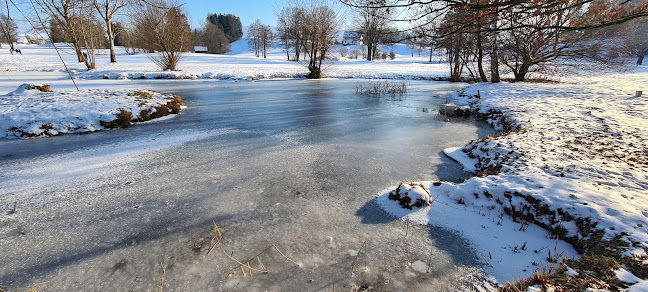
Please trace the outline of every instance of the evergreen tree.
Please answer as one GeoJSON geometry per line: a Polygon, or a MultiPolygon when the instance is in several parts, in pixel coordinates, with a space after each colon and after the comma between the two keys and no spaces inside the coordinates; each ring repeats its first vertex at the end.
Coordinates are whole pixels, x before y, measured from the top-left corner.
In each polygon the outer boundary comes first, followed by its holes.
{"type": "Polygon", "coordinates": [[[242,38],[243,34],[242,25],[239,17],[231,14],[208,14],[207,19],[209,22],[215,25],[225,33],[230,42],[233,42],[242,38]]]}

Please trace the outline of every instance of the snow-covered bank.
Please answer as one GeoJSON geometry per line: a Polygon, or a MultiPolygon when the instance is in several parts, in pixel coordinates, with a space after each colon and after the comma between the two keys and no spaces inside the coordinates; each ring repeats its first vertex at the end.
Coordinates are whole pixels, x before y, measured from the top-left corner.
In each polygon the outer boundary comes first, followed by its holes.
{"type": "MultiPolygon", "coordinates": [[[[505,180],[509,192],[519,192],[525,196],[530,195],[548,205],[553,215],[534,213],[534,219],[566,237],[588,238],[593,230],[576,230],[577,225],[587,224],[571,217],[589,218],[595,229],[603,230],[602,239],[607,241],[621,235],[630,245],[626,250],[629,254],[648,248],[648,132],[648,98],[635,96],[636,91],[648,87],[645,73],[638,72],[577,79],[572,83],[550,84],[519,84],[511,83],[474,85],[463,92],[466,96],[475,96],[478,89],[482,97],[477,103],[481,114],[495,113],[509,124],[514,123],[517,130],[500,136],[474,142],[463,148],[469,153],[480,158],[479,169],[500,169],[500,175],[485,178],[486,184],[502,186],[501,178],[505,180]]],[[[518,200],[507,207],[512,208],[520,203],[535,204],[527,200],[518,200]]],[[[501,191],[493,194],[505,200],[501,191]]]]}
{"type": "MultiPolygon", "coordinates": [[[[633,258],[644,266],[635,268],[635,272],[646,269],[646,252],[648,248],[648,127],[648,97],[635,95],[636,91],[648,89],[647,74],[640,69],[629,73],[572,79],[567,82],[556,84],[505,83],[495,84],[475,84],[459,92],[455,97],[458,102],[470,103],[497,128],[504,131],[501,135],[475,140],[462,148],[463,154],[452,148],[446,151],[450,156],[482,174],[457,185],[448,183],[436,186],[428,182],[424,183],[435,200],[431,207],[412,212],[400,208],[397,202],[388,200],[388,191],[379,196],[378,201],[390,213],[423,224],[441,225],[459,231],[474,242],[478,254],[486,255],[487,269],[501,281],[508,281],[525,273],[530,275],[535,269],[531,263],[547,263],[547,251],[553,251],[555,238],[568,241],[579,253],[595,255],[633,258]],[[526,250],[519,248],[524,244],[531,247],[526,250]],[[546,250],[538,255],[538,248],[546,250]]],[[[557,247],[558,254],[577,256],[572,248],[560,243],[557,247]]]]}
{"type": "Polygon", "coordinates": [[[146,90],[92,90],[57,92],[43,92],[33,85],[23,84],[16,90],[0,98],[0,137],[22,137],[51,136],[74,133],[94,132],[108,128],[125,127],[130,125],[132,121],[143,121],[179,113],[182,102],[179,97],[146,90]]]}

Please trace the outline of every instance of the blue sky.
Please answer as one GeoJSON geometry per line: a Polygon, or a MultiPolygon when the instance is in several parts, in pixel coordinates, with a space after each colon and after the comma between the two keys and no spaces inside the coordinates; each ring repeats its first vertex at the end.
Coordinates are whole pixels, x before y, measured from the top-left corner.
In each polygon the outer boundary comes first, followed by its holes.
{"type": "Polygon", "coordinates": [[[191,17],[192,26],[197,27],[203,24],[206,18],[208,13],[233,14],[240,17],[243,26],[248,26],[258,18],[262,23],[275,27],[277,21],[276,12],[280,10],[282,5],[282,1],[266,0],[237,0],[233,1],[229,0],[184,0],[185,5],[185,9],[191,17]]]}

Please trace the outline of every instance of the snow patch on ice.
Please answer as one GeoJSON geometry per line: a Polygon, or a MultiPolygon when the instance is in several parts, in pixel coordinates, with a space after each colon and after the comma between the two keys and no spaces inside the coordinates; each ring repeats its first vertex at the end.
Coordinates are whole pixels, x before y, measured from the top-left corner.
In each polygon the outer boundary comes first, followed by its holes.
{"type": "Polygon", "coordinates": [[[479,160],[468,157],[467,153],[463,152],[463,147],[453,147],[451,148],[447,148],[443,150],[444,154],[456,161],[462,165],[465,171],[470,172],[476,172],[476,168],[475,166],[479,160]]]}

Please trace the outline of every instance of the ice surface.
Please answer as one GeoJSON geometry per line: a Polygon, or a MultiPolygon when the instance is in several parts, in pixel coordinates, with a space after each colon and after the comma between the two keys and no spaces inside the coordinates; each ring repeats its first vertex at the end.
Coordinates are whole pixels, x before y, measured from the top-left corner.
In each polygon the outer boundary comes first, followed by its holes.
{"type": "Polygon", "coordinates": [[[154,82],[157,90],[182,95],[189,107],[172,120],[143,124],[133,128],[85,135],[9,141],[0,141],[0,175],[2,207],[17,205],[15,213],[0,212],[1,255],[0,282],[3,286],[22,287],[47,280],[49,289],[68,291],[91,289],[153,291],[160,276],[160,262],[168,262],[165,291],[206,290],[285,291],[331,289],[334,277],[336,289],[351,289],[369,286],[377,290],[430,289],[460,290],[482,285],[487,277],[469,242],[459,234],[440,228],[412,225],[405,229],[402,223],[384,212],[373,198],[387,183],[412,178],[462,177],[463,169],[442,155],[442,149],[491,133],[469,121],[452,123],[436,120],[434,112],[424,112],[418,108],[432,108],[444,98],[434,96],[434,92],[448,92],[457,87],[451,84],[412,83],[410,94],[402,101],[354,95],[355,81],[279,81],[243,83],[154,82]],[[218,250],[206,255],[212,236],[212,219],[221,227],[226,251],[245,261],[274,245],[302,266],[293,265],[272,249],[259,256],[269,273],[243,277],[239,269],[218,250]],[[410,135],[438,131],[439,135],[410,135]]]}

